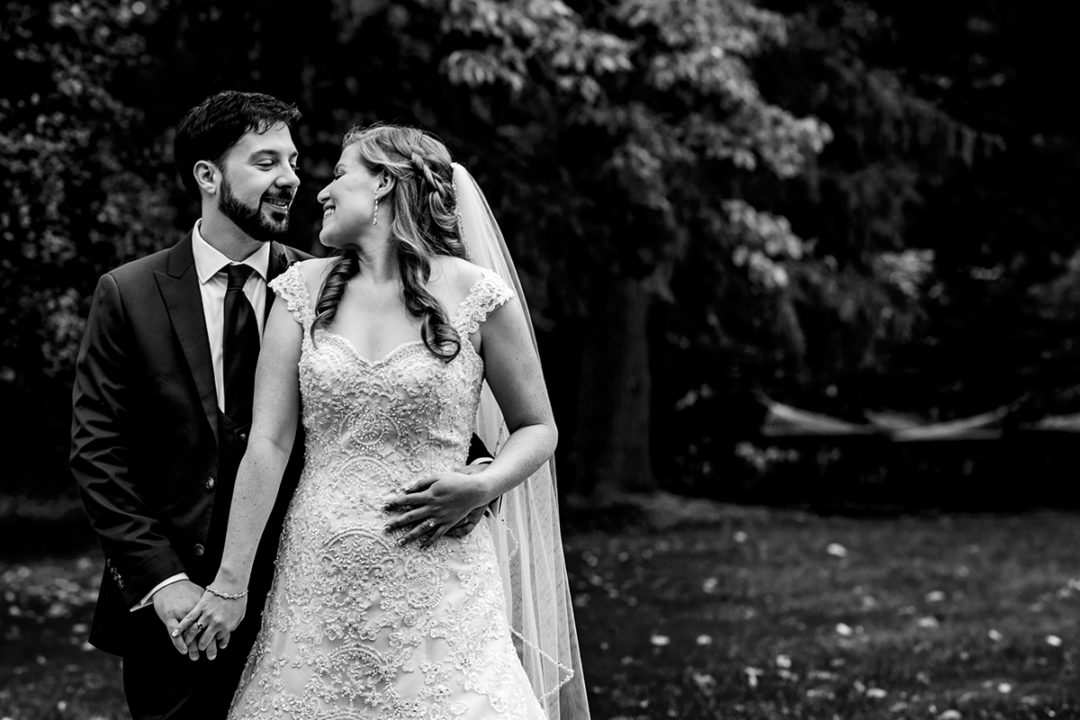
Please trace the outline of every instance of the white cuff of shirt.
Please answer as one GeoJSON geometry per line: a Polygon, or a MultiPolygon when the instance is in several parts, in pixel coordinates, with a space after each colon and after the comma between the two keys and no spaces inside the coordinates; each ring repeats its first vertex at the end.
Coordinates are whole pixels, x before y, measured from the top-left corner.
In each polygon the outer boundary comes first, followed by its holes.
{"type": "Polygon", "coordinates": [[[483,457],[483,456],[475,459],[469,463],[470,466],[482,464],[489,464],[493,462],[493,458],[489,457],[483,457]]]}
{"type": "Polygon", "coordinates": [[[159,583],[146,594],[139,603],[130,609],[131,613],[151,605],[154,594],[166,586],[177,582],[190,579],[186,573],[180,573],[169,577],[159,583]]]}

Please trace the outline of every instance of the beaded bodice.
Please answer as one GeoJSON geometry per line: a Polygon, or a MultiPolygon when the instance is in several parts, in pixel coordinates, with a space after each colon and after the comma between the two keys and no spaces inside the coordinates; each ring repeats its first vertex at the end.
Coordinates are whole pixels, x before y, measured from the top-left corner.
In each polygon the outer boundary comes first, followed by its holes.
{"type": "Polygon", "coordinates": [[[309,332],[316,313],[299,267],[290,268],[271,284],[303,327],[304,335],[299,368],[303,423],[306,435],[306,475],[329,477],[318,470],[364,463],[371,471],[337,476],[362,479],[369,487],[352,489],[370,496],[397,492],[418,473],[461,466],[466,461],[483,375],[483,363],[470,341],[489,312],[512,297],[512,291],[495,276],[485,273],[472,287],[451,320],[462,342],[459,354],[448,363],[437,357],[419,340],[401,344],[378,361],[362,357],[346,338],[322,328],[309,332]]]}

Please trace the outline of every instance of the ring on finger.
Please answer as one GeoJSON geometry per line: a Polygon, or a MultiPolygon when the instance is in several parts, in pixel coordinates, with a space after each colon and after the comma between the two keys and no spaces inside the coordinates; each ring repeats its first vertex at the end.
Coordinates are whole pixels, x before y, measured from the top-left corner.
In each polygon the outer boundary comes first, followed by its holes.
{"type": "Polygon", "coordinates": [[[200,632],[207,626],[201,622],[197,622],[195,625],[196,630],[200,632]]]}
{"type": "Polygon", "coordinates": [[[434,519],[429,518],[426,522],[425,525],[428,530],[431,530],[435,528],[437,523],[434,519]]]}

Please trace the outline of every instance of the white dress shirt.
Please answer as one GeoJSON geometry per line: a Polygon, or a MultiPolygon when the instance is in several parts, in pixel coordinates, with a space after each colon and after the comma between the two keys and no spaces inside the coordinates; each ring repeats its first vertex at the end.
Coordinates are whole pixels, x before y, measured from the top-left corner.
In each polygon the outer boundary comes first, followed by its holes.
{"type": "MultiPolygon", "coordinates": [[[[196,222],[192,232],[192,247],[211,353],[218,409],[224,409],[223,352],[224,318],[224,301],[227,288],[227,277],[223,270],[233,262],[205,240],[200,233],[200,221],[196,222]]],[[[240,263],[252,267],[254,271],[244,284],[243,291],[254,309],[260,338],[263,333],[267,291],[266,279],[268,271],[270,254],[270,243],[262,243],[259,248],[240,263]]],[[[164,586],[189,578],[184,572],[165,579],[148,592],[132,611],[149,606],[154,594],[164,586]]]]}
{"type": "Polygon", "coordinates": [[[192,232],[194,261],[199,283],[205,321],[210,345],[218,407],[224,410],[223,351],[224,313],[224,302],[228,281],[224,271],[231,264],[249,265],[255,271],[248,277],[243,289],[255,312],[260,339],[264,328],[267,288],[266,281],[270,255],[270,243],[265,243],[240,263],[234,263],[205,240],[201,235],[199,221],[192,232]]]}

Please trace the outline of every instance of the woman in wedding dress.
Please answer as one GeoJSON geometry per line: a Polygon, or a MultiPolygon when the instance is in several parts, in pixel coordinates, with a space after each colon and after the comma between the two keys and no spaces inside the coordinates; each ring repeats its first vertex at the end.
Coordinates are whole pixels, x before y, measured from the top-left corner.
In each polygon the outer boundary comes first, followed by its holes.
{"type": "Polygon", "coordinates": [[[525,301],[497,225],[472,178],[434,137],[417,129],[383,125],[349,132],[331,183],[318,194],[325,211],[319,240],[341,254],[294,265],[270,285],[277,295],[263,337],[250,442],[238,475],[221,570],[178,631],[192,630],[200,647],[225,643],[245,613],[244,595],[252,557],[278,487],[298,420],[306,430],[305,468],[287,517],[262,627],[229,713],[232,718],[576,719],[588,717],[558,527],[551,459],[556,433],[525,301]],[[473,476],[453,471],[464,464],[476,423],[483,439],[498,453],[489,467],[473,476]],[[462,538],[444,534],[474,509],[491,503],[500,509],[462,538]]]}

